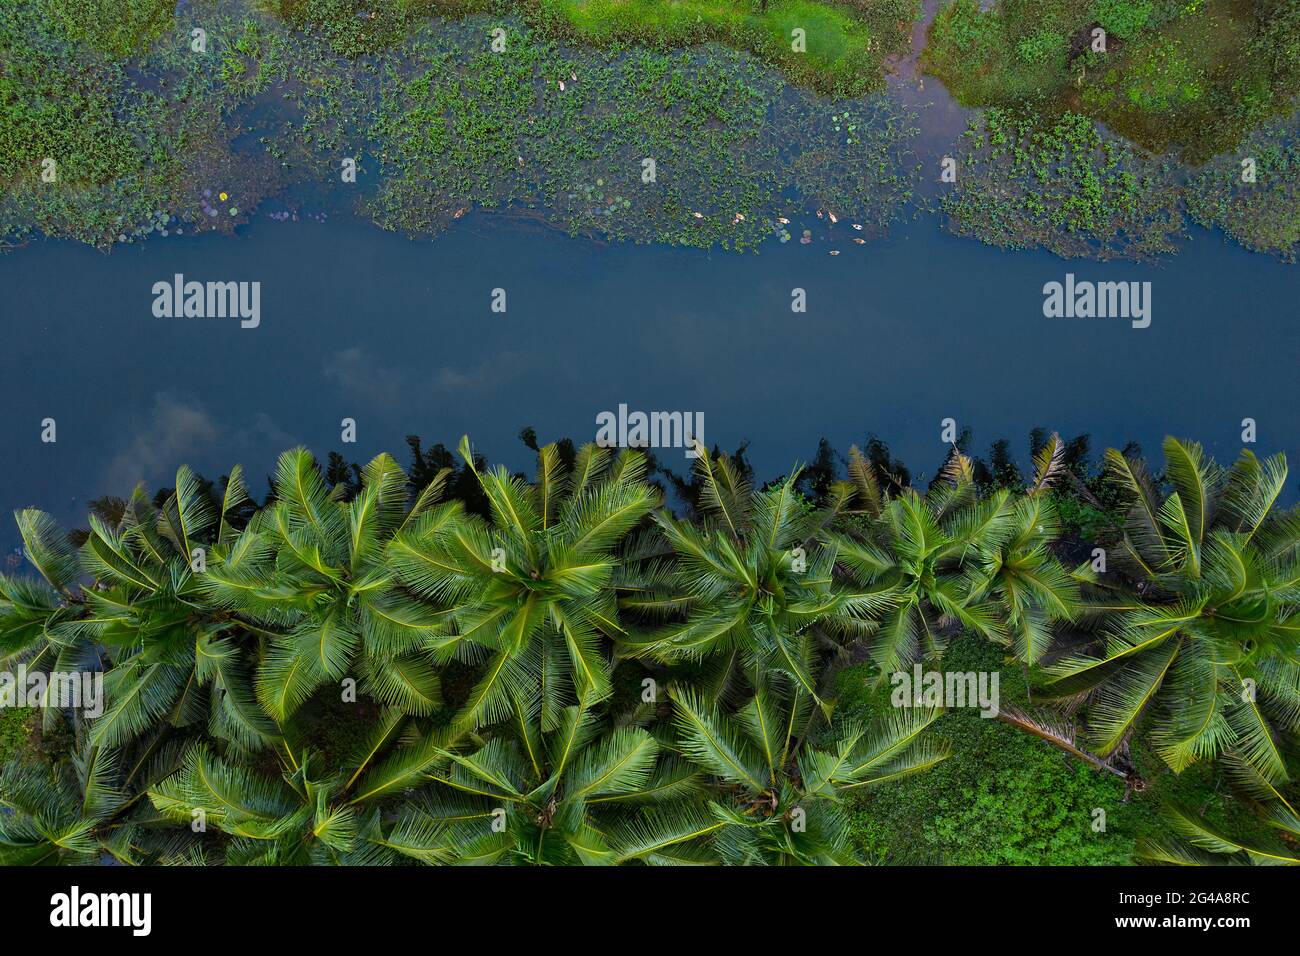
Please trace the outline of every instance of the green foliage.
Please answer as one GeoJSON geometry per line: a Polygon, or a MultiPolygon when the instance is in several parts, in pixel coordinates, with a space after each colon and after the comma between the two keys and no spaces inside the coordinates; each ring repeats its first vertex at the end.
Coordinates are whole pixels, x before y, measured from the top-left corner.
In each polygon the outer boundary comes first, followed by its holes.
{"type": "Polygon", "coordinates": [[[25,5],[13,17],[0,19],[0,58],[7,66],[0,78],[0,185],[18,178],[35,183],[42,172],[41,164],[46,157],[56,159],[64,182],[97,185],[139,172],[144,161],[129,124],[115,118],[112,90],[124,81],[118,69],[105,63],[73,67],[68,46],[53,37],[34,37],[24,29],[22,17],[37,17],[36,11],[25,5]]]}
{"type": "Polygon", "coordinates": [[[0,78],[0,241],[25,238],[33,233],[73,238],[102,247],[182,229],[228,231],[248,219],[223,208],[220,216],[207,214],[202,188],[232,189],[238,179],[240,200],[250,207],[277,184],[262,156],[233,157],[236,122],[230,122],[231,113],[269,82],[260,67],[237,69],[250,45],[246,35],[231,48],[223,40],[247,30],[248,23],[198,0],[210,39],[210,55],[191,54],[188,26],[172,22],[170,3],[157,27],[137,36],[143,15],[158,4],[129,3],[128,17],[120,19],[103,9],[117,4],[94,4],[100,16],[87,19],[80,4],[60,4],[45,16],[42,5],[53,0],[7,0],[5,16],[0,17],[0,58],[7,66],[0,78]],[[98,48],[99,42],[119,48],[116,55],[98,48]]]}
{"type": "Polygon", "coordinates": [[[875,612],[868,642],[873,659],[888,672],[903,669],[924,658],[940,657],[952,633],[960,627],[1009,647],[1030,664],[1040,659],[1050,644],[1053,623],[1073,618],[1078,591],[1048,547],[1060,531],[1047,490],[1060,471],[1060,438],[1055,435],[1036,464],[1034,483],[1023,497],[1001,488],[980,500],[970,459],[954,448],[942,472],[923,498],[910,488],[895,496],[882,495],[870,465],[852,448],[852,470],[862,511],[875,520],[849,526],[850,534],[833,538],[849,579],[867,588],[864,597],[885,608],[875,612]]]}
{"type": "Polygon", "coordinates": [[[643,633],[620,637],[621,649],[630,656],[668,663],[699,659],[712,666],[708,680],[717,689],[728,687],[741,674],[768,674],[791,682],[812,701],[826,706],[817,693],[814,636],[819,631],[851,638],[869,632],[864,620],[893,606],[893,597],[882,589],[848,589],[835,582],[833,571],[839,554],[835,546],[823,548],[816,542],[846,499],[840,494],[822,511],[813,510],[796,490],[798,470],[777,485],[756,494],[726,455],[698,457],[696,467],[702,487],[701,527],[663,515],[655,515],[662,535],[671,549],[673,562],[654,552],[622,599],[621,607],[663,624],[643,633]]]}
{"type": "Polygon", "coordinates": [[[1234,0],[1209,0],[1187,5],[1127,0],[1004,0],[993,9],[981,11],[977,0],[954,0],[937,15],[922,61],[966,105],[1041,110],[1047,123],[1063,112],[1075,111],[1100,121],[1147,149],[1158,152],[1174,149],[1190,162],[1199,163],[1236,146],[1244,136],[1271,116],[1289,111],[1300,88],[1300,73],[1294,53],[1300,40],[1300,10],[1294,0],[1247,4],[1234,0]],[[1108,33],[1105,51],[1094,50],[1092,30],[1098,24],[1108,33]]]}
{"type": "Polygon", "coordinates": [[[1049,30],[1044,30],[1023,39],[1016,46],[1017,53],[1022,60],[1031,63],[1042,63],[1060,61],[1066,52],[1066,37],[1049,30]]]}
{"type": "MultiPolygon", "coordinates": [[[[853,845],[867,861],[886,864],[1009,865],[1116,865],[1130,862],[1138,836],[1144,832],[1151,813],[1142,805],[1124,802],[1124,781],[1097,771],[999,720],[981,717],[975,709],[949,710],[935,722],[935,732],[951,743],[951,757],[926,773],[875,789],[854,802],[851,827],[853,845]],[[1093,831],[1094,808],[1106,810],[1106,832],[1093,831]]],[[[967,637],[951,645],[942,669],[1001,671],[1002,707],[1024,703],[1024,683],[1003,667],[995,650],[967,637]]],[[[887,706],[889,685],[873,687],[873,671],[860,668],[844,672],[839,685],[855,685],[859,704],[870,712],[887,706]]]]}
{"type": "Polygon", "coordinates": [[[176,4],[170,0],[42,0],[40,15],[48,17],[62,27],[70,38],[88,45],[118,58],[125,58],[141,52],[166,32],[172,24],[176,4]]]}
{"type": "Polygon", "coordinates": [[[1128,39],[1137,35],[1146,27],[1152,16],[1154,4],[1149,0],[1096,0],[1093,9],[1093,16],[1101,27],[1106,30],[1108,35],[1124,39],[1128,39]]]}
{"type": "Polygon", "coordinates": [[[918,709],[892,713],[870,723],[844,719],[819,728],[818,710],[796,681],[761,686],[730,715],[685,690],[671,691],[684,755],[723,781],[725,802],[710,807],[727,826],[715,838],[721,861],[731,865],[812,865],[857,863],[848,847],[843,802],[852,793],[927,770],[947,758],[947,745],[918,737],[935,722],[938,710],[918,709]],[[815,746],[808,737],[821,729],[815,746]]]}
{"type": "Polygon", "coordinates": [[[1273,507],[1286,479],[1285,459],[1243,456],[1225,472],[1189,443],[1165,441],[1169,495],[1160,493],[1139,462],[1107,454],[1126,517],[1104,576],[1086,564],[1069,577],[1059,563],[1057,503],[1064,498],[1072,443],[1040,435],[1028,487],[979,488],[974,462],[955,448],[924,496],[852,449],[847,482],[829,482],[817,507],[799,492],[800,470],[756,493],[737,457],[701,455],[691,519],[663,512],[640,451],[541,446],[534,480],[489,466],[462,440],[456,499],[441,501],[450,471],[422,469],[416,490],[389,456],[326,473],[301,448],[281,455],[267,503],[249,501],[238,467],[218,486],[181,467],[171,492],[99,502],[75,543],[33,508],[16,515],[34,577],[0,577],[0,649],[32,671],[106,672],[102,715],[47,705],[39,748],[24,746],[0,775],[0,861],[81,864],[111,856],[125,863],[330,864],[819,864],[859,862],[1122,863],[1134,852],[1191,863],[1222,855],[1260,862],[1285,851],[1260,825],[1292,829],[1295,797],[1285,740],[1294,738],[1300,520],[1273,507]],[[894,672],[924,659],[945,670],[996,673],[999,721],[954,701],[898,705],[894,672]],[[1221,769],[1233,791],[1267,810],[1263,823],[1216,798],[1221,769]],[[1053,714],[1028,698],[1027,677],[1080,708],[1053,714]],[[450,708],[440,698],[444,675],[454,687],[450,708]],[[1155,802],[1178,807],[1159,823],[1155,802]]]}
{"type": "Polygon", "coordinates": [[[1065,758],[1041,752],[1022,752],[1012,744],[999,751],[998,760],[1007,762],[996,778],[987,773],[951,794],[938,797],[935,818],[924,837],[939,848],[962,847],[950,861],[973,865],[1113,865],[1127,862],[1131,854],[1131,842],[1122,836],[1106,840],[1091,831],[1093,808],[1115,807],[1116,785],[1080,764],[1062,767],[1065,758]]]}
{"type": "Polygon", "coordinates": [[[28,710],[16,708],[0,708],[0,764],[23,757],[30,744],[32,718],[34,714],[28,710]]]}
{"type": "Polygon", "coordinates": [[[447,33],[417,37],[415,60],[424,66],[383,89],[370,137],[380,145],[382,182],[370,208],[385,228],[424,234],[440,231],[472,205],[535,207],[570,232],[596,233],[619,239],[744,249],[783,231],[777,220],[792,213],[792,193],[804,207],[828,208],[878,234],[896,218],[912,187],[905,146],[909,134],[903,117],[879,99],[841,107],[785,91],[745,57],[725,51],[681,53],[635,50],[620,54],[579,51],[511,30],[503,53],[480,47],[476,36],[447,33]],[[653,189],[642,181],[644,158],[653,156],[657,172],[653,189]]]}
{"type": "Polygon", "coordinates": [[[1086,542],[1098,542],[1114,528],[1115,523],[1113,518],[1105,512],[1068,494],[1055,494],[1053,498],[1064,535],[1076,537],[1086,542]]]}
{"type": "Polygon", "coordinates": [[[789,88],[749,56],[714,46],[686,53],[611,45],[606,49],[561,45],[543,26],[482,17],[434,24],[405,4],[289,4],[282,17],[202,6],[210,53],[193,55],[183,23],[120,63],[106,58],[26,9],[42,0],[14,0],[22,14],[0,24],[0,51],[18,68],[0,79],[0,238],[13,239],[40,232],[108,246],[181,231],[231,230],[248,221],[260,200],[294,178],[317,178],[343,155],[358,158],[363,208],[386,228],[425,235],[440,231],[473,206],[535,208],[569,231],[629,240],[746,249],[773,235],[790,238],[779,221],[806,209],[830,209],[877,235],[898,217],[916,176],[906,149],[911,133],[903,113],[882,99],[837,105],[789,88]],[[642,182],[642,160],[651,154],[664,172],[652,189],[642,182]],[[501,24],[509,33],[504,53],[489,50],[484,34],[501,24]],[[40,179],[46,158],[58,164],[55,182],[40,179]]]}
{"type": "Polygon", "coordinates": [[[1128,505],[1122,540],[1110,553],[1106,574],[1083,564],[1074,575],[1088,586],[1085,607],[1101,624],[1091,645],[1051,663],[1049,692],[1061,699],[1095,691],[1089,710],[1090,737],[1102,755],[1122,745],[1142,717],[1151,716],[1150,739],[1156,751],[1176,773],[1198,762],[1228,757],[1271,786],[1280,787],[1289,779],[1284,741],[1300,729],[1295,693],[1300,671],[1295,655],[1300,633],[1295,611],[1300,592],[1300,524],[1273,508],[1288,476],[1283,455],[1261,461],[1245,450],[1230,470],[1219,467],[1198,445],[1167,438],[1164,444],[1169,494],[1163,494],[1144,463],[1112,450],[1107,454],[1109,477],[1124,491],[1128,505]]]}
{"type": "Polygon", "coordinates": [[[892,0],[886,3],[855,3],[831,4],[806,0],[773,0],[755,3],[744,0],[685,0],[679,3],[662,0],[539,0],[540,20],[582,40],[605,44],[634,42],[651,46],[688,46],[712,40],[750,51],[777,65],[794,81],[836,95],[857,96],[881,86],[886,56],[905,52],[910,44],[911,26],[921,6],[913,0],[892,0]],[[792,30],[803,30],[807,43],[803,53],[792,50],[792,30]]]}
{"type": "MultiPolygon", "coordinates": [[[[907,48],[916,3],[728,0],[582,4],[553,0],[487,5],[476,0],[281,0],[264,9],[193,0],[210,40],[208,56],[190,53],[189,23],[176,21],[169,4],[81,5],[59,0],[7,0],[0,43],[0,249],[36,234],[76,238],[103,248],[181,232],[230,231],[248,222],[262,199],[305,177],[323,192],[338,190],[338,156],[355,156],[361,177],[346,197],[384,227],[414,235],[435,235],[473,207],[532,210],[571,233],[645,242],[750,250],[773,236],[790,241],[790,218],[815,211],[860,228],[856,241],[884,233],[903,213],[916,183],[913,114],[885,97],[860,97],[880,85],[882,63],[907,48]],[[755,53],[801,84],[858,99],[825,99],[788,86],[755,53]],[[807,54],[790,53],[788,32],[796,25],[809,31],[807,54]],[[507,30],[505,52],[491,52],[484,38],[497,25],[507,30]],[[658,163],[654,189],[641,179],[646,156],[658,163]]],[[[1186,207],[1195,221],[1221,227],[1243,245],[1288,259],[1296,246],[1291,148],[1285,125],[1260,126],[1290,105],[1300,84],[1300,3],[1125,4],[1012,0],[982,13],[976,0],[957,0],[940,11],[923,58],[965,101],[1000,107],[977,120],[956,188],[943,199],[954,231],[1005,247],[1042,245],[1067,256],[1147,258],[1174,250],[1186,207]],[[1177,171],[1087,123],[1083,116],[1153,149],[1176,148],[1196,163],[1236,145],[1245,132],[1264,172],[1256,190],[1234,189],[1228,153],[1184,188],[1177,171]],[[1104,56],[1087,50],[1085,30],[1095,17],[1113,24],[1112,46],[1104,56]]]]}
{"type": "Polygon", "coordinates": [[[973,121],[967,133],[970,149],[962,158],[957,188],[942,201],[953,232],[1006,248],[1027,248],[1041,245],[1062,256],[1143,259],[1172,251],[1184,224],[1176,190],[1167,189],[1168,179],[1162,167],[1114,138],[1103,134],[1091,120],[1078,113],[1066,113],[1049,123],[1035,114],[990,108],[973,121]]]}
{"type": "Polygon", "coordinates": [[[1188,187],[1188,210],[1193,220],[1205,226],[1216,227],[1248,249],[1271,253],[1287,263],[1294,263],[1300,255],[1300,143],[1295,122],[1273,125],[1253,135],[1242,147],[1241,156],[1226,155],[1210,163],[1192,179],[1188,187]],[[1256,182],[1249,183],[1243,181],[1242,155],[1255,161],[1256,182]]]}
{"type": "Polygon", "coordinates": [[[578,3],[573,0],[522,0],[516,3],[480,0],[275,0],[276,12],[297,29],[322,37],[335,52],[353,59],[393,47],[427,16],[455,17],[492,10],[521,16],[552,38],[565,38],[595,45],[621,47],[632,44],[663,49],[714,41],[756,54],[777,65],[795,82],[843,95],[859,95],[882,86],[885,57],[907,51],[911,25],[921,8],[917,0],[890,0],[884,3],[829,3],[810,0],[687,0],[669,3],[664,0],[599,0],[578,3]],[[806,51],[792,51],[792,29],[805,31],[806,51]]]}
{"type": "Polygon", "coordinates": [[[275,12],[297,30],[322,38],[335,53],[348,58],[355,58],[390,48],[399,42],[426,16],[460,16],[490,10],[494,5],[492,0],[270,0],[275,12]]]}
{"type": "Polygon", "coordinates": [[[710,840],[732,824],[703,803],[704,779],[696,770],[666,749],[643,727],[626,725],[604,728],[583,700],[558,714],[553,730],[544,730],[536,722],[525,696],[513,697],[513,735],[496,737],[480,748],[447,754],[448,767],[434,775],[434,790],[399,825],[399,829],[437,834],[442,861],[461,864],[608,865],[637,861],[651,866],[710,862],[710,840]]]}
{"type": "Polygon", "coordinates": [[[114,748],[97,747],[80,728],[68,741],[67,750],[56,761],[11,760],[0,767],[0,865],[91,865],[109,859],[125,865],[180,862],[186,860],[198,843],[188,829],[163,828],[140,797],[142,790],[173,774],[179,766],[181,750],[173,745],[114,748]]]}

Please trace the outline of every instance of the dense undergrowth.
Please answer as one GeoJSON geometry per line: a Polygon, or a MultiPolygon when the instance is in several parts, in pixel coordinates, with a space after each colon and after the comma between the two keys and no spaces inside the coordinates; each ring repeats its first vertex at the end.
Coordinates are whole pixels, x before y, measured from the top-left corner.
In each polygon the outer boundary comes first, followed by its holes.
{"type": "Polygon", "coordinates": [[[1095,118],[1129,139],[1155,152],[1175,151],[1194,163],[1237,147],[1244,135],[1275,114],[1290,112],[1300,88],[1300,5],[1293,0],[1062,0],[1004,0],[993,10],[981,11],[977,0],[957,0],[943,9],[933,26],[923,60],[966,105],[1009,106],[1032,102],[1051,109],[1070,110],[1095,118]],[[1104,30],[1104,44],[1099,45],[1093,31],[1104,30]]]}
{"type": "Polygon", "coordinates": [[[46,699],[41,720],[6,723],[7,764],[0,774],[0,857],[12,863],[89,861],[263,864],[416,862],[545,864],[808,863],[1097,864],[1130,862],[1297,862],[1293,775],[1300,515],[1275,506],[1288,477],[1284,458],[1242,457],[1224,469],[1192,443],[1166,440],[1164,473],[1154,476],[1133,447],[1090,465],[1085,440],[1035,433],[1034,469],[1025,478],[1000,442],[985,462],[955,448],[924,491],[878,441],[850,454],[845,474],[827,447],[812,465],[756,489],[743,455],[702,454],[691,476],[662,470],[643,453],[557,443],[540,448],[533,478],[491,467],[462,440],[459,459],[413,440],[409,474],[384,454],[363,467],[333,455],[323,470],[301,449],[282,455],[265,502],[250,499],[239,468],[211,483],[182,467],[173,490],[95,501],[88,528],[67,536],[37,509],[16,515],[34,577],[0,576],[0,641],[9,670],[106,674],[101,714],[46,699]],[[900,676],[918,671],[1000,680],[976,699],[897,690],[900,676]],[[675,489],[680,513],[663,508],[665,486],[675,489]]]}
{"type": "MultiPolygon", "coordinates": [[[[1155,793],[1131,794],[1121,778],[1105,774],[1002,721],[981,717],[977,710],[953,710],[935,722],[935,732],[951,742],[952,756],[925,774],[883,785],[855,803],[852,819],[853,839],[866,860],[884,864],[929,865],[1120,865],[1132,862],[1139,839],[1162,830],[1155,793]],[[1094,830],[1095,810],[1105,811],[1105,830],[1094,830]]],[[[959,672],[1001,670],[1002,707],[1030,707],[1023,675],[1004,667],[998,648],[968,637],[954,643],[943,658],[943,669],[959,672]]],[[[889,707],[888,687],[867,696],[870,665],[844,670],[838,681],[866,699],[844,701],[870,714],[889,707]]]]}

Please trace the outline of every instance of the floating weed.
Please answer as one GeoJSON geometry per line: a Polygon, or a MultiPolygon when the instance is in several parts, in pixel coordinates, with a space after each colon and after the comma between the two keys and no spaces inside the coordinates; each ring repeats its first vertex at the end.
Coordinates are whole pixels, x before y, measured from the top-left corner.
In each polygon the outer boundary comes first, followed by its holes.
{"type": "Polygon", "coordinates": [[[789,89],[773,73],[744,55],[719,47],[687,52],[581,50],[562,46],[515,24],[502,54],[484,50],[476,30],[461,38],[454,31],[420,32],[395,71],[405,82],[383,88],[378,118],[369,136],[382,157],[383,175],[370,209],[381,226],[424,235],[446,226],[448,210],[468,200],[481,206],[529,206],[571,233],[595,233],[614,239],[745,249],[774,234],[770,226],[784,193],[856,192],[843,202],[883,231],[909,196],[911,182],[904,163],[911,128],[885,101],[876,98],[858,108],[874,120],[870,145],[846,153],[829,126],[830,103],[789,89]],[[582,75],[582,82],[563,97],[536,94],[555,75],[582,75]],[[643,160],[653,156],[657,173],[652,181],[642,180],[643,160]]]}
{"type": "Polygon", "coordinates": [[[1171,170],[1164,164],[1146,157],[1137,149],[1102,133],[1088,117],[1068,113],[1053,122],[1034,114],[992,108],[974,119],[966,135],[970,149],[959,164],[962,171],[955,188],[942,202],[952,232],[1006,248],[1044,247],[1064,257],[1148,259],[1174,250],[1184,224],[1171,170]]]}
{"type": "Polygon", "coordinates": [[[1238,152],[1252,160],[1255,167],[1254,182],[1245,182],[1241,157],[1237,155],[1224,156],[1209,164],[1192,177],[1187,187],[1187,205],[1191,218],[1202,225],[1219,228],[1245,248],[1270,254],[1286,262],[1295,263],[1300,256],[1300,114],[1285,122],[1275,123],[1253,134],[1238,152]]]}

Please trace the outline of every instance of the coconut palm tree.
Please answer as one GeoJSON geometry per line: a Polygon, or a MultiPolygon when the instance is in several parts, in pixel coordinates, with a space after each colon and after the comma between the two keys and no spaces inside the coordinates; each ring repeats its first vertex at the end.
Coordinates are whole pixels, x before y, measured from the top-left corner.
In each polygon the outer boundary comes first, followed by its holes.
{"type": "Polygon", "coordinates": [[[1070,655],[1050,666],[1050,692],[1063,697],[1090,695],[1089,724],[1098,750],[1105,755],[1120,745],[1144,716],[1150,714],[1152,744],[1174,771],[1223,754],[1235,755],[1265,780],[1277,784],[1287,779],[1281,738],[1300,729],[1300,520],[1295,514],[1279,515],[1274,507],[1288,475],[1282,454],[1262,461],[1247,450],[1228,471],[1206,457],[1199,445],[1170,438],[1163,443],[1171,492],[1162,496],[1143,462],[1107,452],[1109,476],[1125,492],[1128,508],[1125,529],[1103,576],[1086,564],[1075,573],[1088,586],[1088,610],[1103,616],[1100,645],[1095,651],[1070,655]]]}
{"type": "Polygon", "coordinates": [[[1224,760],[1225,767],[1235,784],[1250,800],[1262,820],[1270,829],[1266,835],[1245,838],[1207,823],[1200,814],[1187,807],[1171,806],[1165,809],[1164,816],[1172,832],[1168,835],[1143,841],[1138,848],[1138,856],[1145,861],[1173,865],[1214,865],[1237,864],[1272,866],[1300,866],[1300,813],[1294,800],[1240,759],[1229,757],[1224,760]]]}
{"type": "Polygon", "coordinates": [[[535,865],[612,865],[636,862],[652,865],[716,863],[709,840],[726,825],[708,811],[699,795],[704,778],[695,768],[668,752],[648,731],[632,723],[607,723],[591,712],[589,698],[561,710],[556,726],[548,732],[539,723],[535,696],[511,697],[510,733],[494,736],[475,750],[443,751],[447,762],[430,775],[437,785],[402,825],[414,831],[437,834],[442,843],[441,860],[452,863],[535,865]]]}
{"type": "Polygon", "coordinates": [[[772,487],[756,494],[724,454],[712,460],[701,446],[695,467],[702,487],[700,527],[661,512],[654,516],[667,548],[644,547],[637,552],[642,567],[623,591],[621,607],[661,623],[645,632],[620,635],[617,648],[623,655],[669,664],[685,661],[706,661],[715,691],[741,677],[755,687],[770,675],[786,675],[798,683],[810,700],[822,703],[814,681],[820,637],[860,638],[872,632],[871,617],[892,606],[889,591],[844,588],[834,577],[838,548],[818,543],[844,500],[845,489],[837,488],[826,508],[817,511],[795,488],[800,469],[772,487]]]}
{"type": "MultiPolygon", "coordinates": [[[[356,760],[343,767],[329,767],[313,748],[280,741],[276,750],[281,772],[279,778],[253,769],[236,759],[219,755],[203,742],[188,748],[178,770],[149,788],[147,795],[161,817],[176,825],[206,833],[213,828],[235,838],[225,842],[224,861],[232,865],[371,865],[392,863],[407,859],[433,863],[440,849],[432,834],[392,821],[401,811],[400,795],[422,785],[444,746],[455,739],[439,733],[421,734],[399,710],[386,709],[356,760]],[[385,799],[399,798],[398,806],[384,817],[378,804],[385,799]]],[[[199,862],[210,859],[208,847],[199,862]]]]}
{"type": "Polygon", "coordinates": [[[1079,613],[1079,586],[1051,549],[1062,533],[1056,508],[1049,491],[1056,478],[1065,473],[1066,445],[1054,432],[1036,455],[1033,479],[1022,495],[1015,496],[1003,488],[965,514],[955,534],[971,544],[961,563],[966,570],[970,601],[979,602],[991,599],[999,614],[1000,632],[1016,657],[1029,665],[1040,662],[1053,643],[1055,625],[1073,621],[1079,613]]]}
{"type": "Polygon", "coordinates": [[[405,475],[388,454],[378,456],[362,469],[360,493],[344,503],[327,488],[311,455],[301,447],[281,455],[276,469],[274,502],[257,513],[245,529],[219,550],[202,581],[204,597],[238,624],[261,638],[265,646],[256,677],[257,700],[276,721],[284,724],[311,694],[327,683],[359,678],[359,688],[381,703],[419,716],[431,713],[440,703],[439,679],[434,665],[448,656],[450,617],[405,589],[388,561],[391,551],[430,536],[459,519],[462,509],[458,502],[438,504],[445,474],[429,484],[408,509],[405,475]]]}
{"type": "Polygon", "coordinates": [[[186,860],[193,848],[188,831],[179,831],[161,821],[143,797],[147,787],[176,770],[179,749],[175,744],[164,744],[159,734],[122,749],[96,746],[80,724],[69,756],[53,765],[33,760],[12,760],[0,770],[0,865],[93,865],[109,859],[125,865],[186,860]]]}
{"type": "Polygon", "coordinates": [[[98,670],[110,663],[105,682],[108,710],[95,721],[89,735],[96,746],[118,747],[163,722],[180,727],[207,719],[213,733],[247,748],[261,747],[275,735],[275,729],[253,701],[239,622],[212,610],[205,600],[203,576],[210,554],[220,554],[235,534],[227,517],[248,500],[238,466],[231,472],[218,511],[197,476],[184,465],[177,472],[175,489],[156,510],[141,487],[136,489],[115,527],[93,512],[87,537],[78,554],[50,516],[30,509],[17,515],[29,558],[45,581],[4,581],[0,619],[6,650],[25,658],[29,668],[63,671],[98,670]]]}
{"type": "Polygon", "coordinates": [[[1073,618],[1078,598],[1077,587],[1049,549],[1059,532],[1059,524],[1047,490],[1063,468],[1064,443],[1054,434],[1036,456],[1033,480],[1023,496],[1001,488],[984,498],[979,497],[972,460],[954,447],[944,467],[925,495],[905,487],[892,496],[883,491],[875,468],[854,446],[850,454],[850,475],[854,492],[846,513],[858,516],[846,534],[838,535],[839,559],[853,580],[881,589],[893,599],[872,640],[872,655],[884,671],[899,671],[923,657],[941,654],[952,632],[960,626],[1009,647],[1029,664],[1039,660],[1051,644],[1053,623],[1073,618]]]}
{"type": "Polygon", "coordinates": [[[836,534],[837,558],[851,580],[889,597],[889,604],[873,633],[870,652],[883,671],[900,671],[924,657],[941,655],[952,632],[961,626],[1000,643],[1008,640],[991,589],[976,573],[983,557],[997,550],[1005,540],[1013,516],[1005,492],[983,501],[978,498],[970,459],[954,449],[945,468],[924,496],[907,487],[892,496],[882,493],[872,465],[853,448],[850,471],[856,491],[849,514],[857,513],[859,520],[844,533],[836,534]]]}
{"type": "Polygon", "coordinates": [[[601,640],[622,634],[613,583],[621,541],[658,505],[658,491],[645,480],[646,457],[638,451],[613,452],[590,444],[578,450],[572,469],[564,471],[555,444],[540,448],[536,481],[531,485],[500,467],[490,471],[479,468],[465,437],[459,451],[489,500],[491,521],[460,513],[453,520],[397,537],[388,550],[389,564],[398,581],[411,593],[438,606],[454,627],[442,647],[482,666],[482,675],[455,721],[464,729],[496,722],[509,714],[511,694],[540,673],[540,722],[546,732],[558,726],[562,696],[570,690],[594,702],[609,694],[608,666],[601,640]]]}
{"type": "Polygon", "coordinates": [[[82,571],[76,552],[67,534],[53,517],[35,508],[15,512],[15,519],[24,544],[23,554],[41,576],[35,579],[0,575],[0,654],[6,667],[23,661],[33,670],[76,670],[89,663],[90,649],[87,642],[79,640],[70,625],[83,613],[80,598],[82,571]]]}
{"type": "Polygon", "coordinates": [[[670,689],[680,752],[714,777],[716,788],[711,810],[726,826],[715,836],[714,845],[725,864],[842,864],[858,862],[849,848],[847,819],[842,808],[844,797],[856,789],[890,781],[932,766],[948,756],[947,745],[921,738],[940,710],[903,708],[870,725],[850,720],[830,722],[797,680],[761,683],[739,709],[727,710],[683,686],[670,689]]]}

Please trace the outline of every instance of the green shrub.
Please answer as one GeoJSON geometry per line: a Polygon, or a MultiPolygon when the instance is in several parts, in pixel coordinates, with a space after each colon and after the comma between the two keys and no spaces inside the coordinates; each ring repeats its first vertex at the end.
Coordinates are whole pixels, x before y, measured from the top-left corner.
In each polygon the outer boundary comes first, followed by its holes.
{"type": "Polygon", "coordinates": [[[1066,51],[1066,39],[1063,35],[1049,30],[1044,30],[1036,33],[1027,38],[1020,41],[1017,45],[1017,53],[1024,61],[1032,63],[1042,63],[1062,59],[1066,51]]]}
{"type": "Polygon", "coordinates": [[[38,712],[26,708],[0,707],[0,765],[11,759],[22,757],[30,752],[30,738],[33,718],[38,712]]]}
{"type": "Polygon", "coordinates": [[[1132,38],[1148,25],[1153,9],[1150,0],[1097,0],[1093,10],[1093,15],[1098,23],[1111,35],[1124,39],[1132,38]]]}
{"type": "MultiPolygon", "coordinates": [[[[982,718],[975,709],[949,711],[934,724],[934,734],[952,742],[953,756],[924,773],[866,792],[852,809],[852,839],[865,860],[885,864],[1014,865],[1117,865],[1130,863],[1137,839],[1150,825],[1152,812],[1146,803],[1123,802],[1125,786],[1120,778],[1095,771],[1043,741],[1027,735],[995,718],[982,718]],[[1095,810],[1105,810],[1105,832],[1093,832],[1095,810]]],[[[1003,668],[1000,650],[970,636],[953,642],[943,663],[944,671],[1001,670],[1001,706],[1024,705],[1025,685],[1019,671],[1003,668]]],[[[840,675],[841,706],[868,713],[888,708],[888,683],[866,689],[870,668],[853,668],[840,675]]]]}

